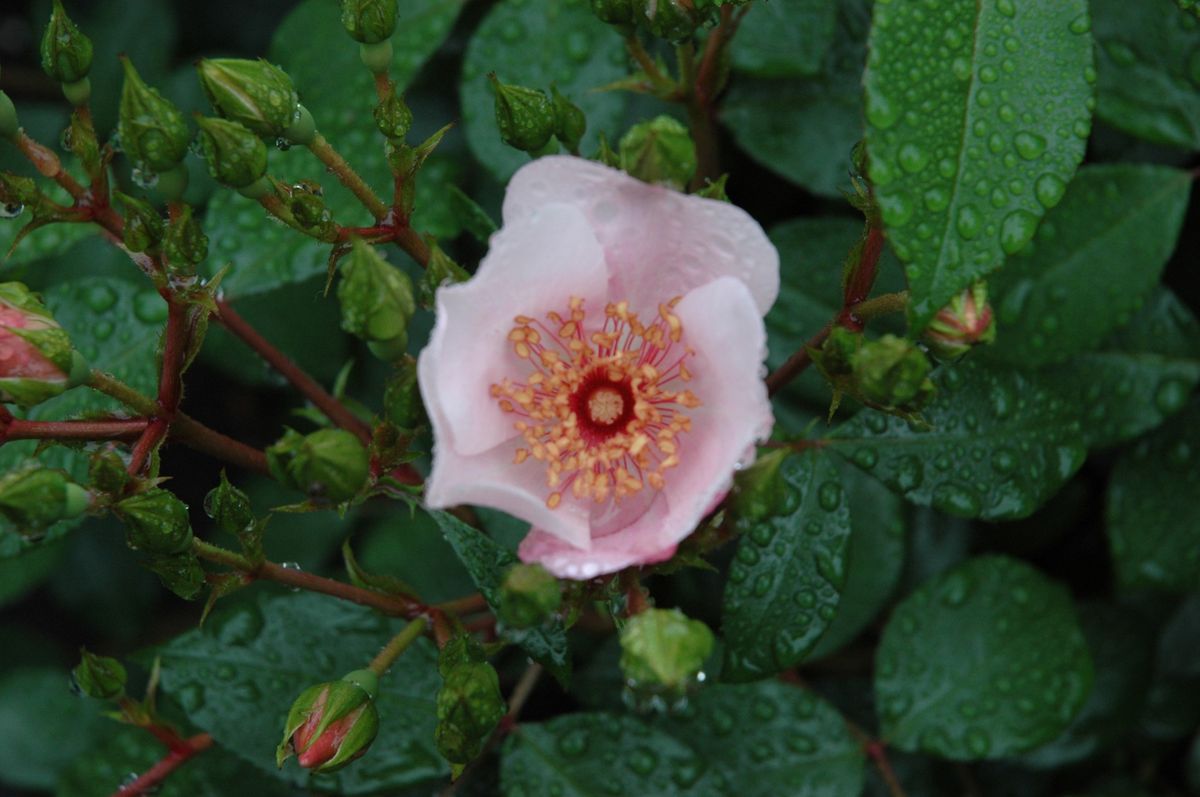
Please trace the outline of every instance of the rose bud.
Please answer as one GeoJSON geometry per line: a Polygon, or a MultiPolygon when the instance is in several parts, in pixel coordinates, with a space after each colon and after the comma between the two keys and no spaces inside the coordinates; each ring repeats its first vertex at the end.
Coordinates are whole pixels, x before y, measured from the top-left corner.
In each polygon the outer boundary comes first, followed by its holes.
{"type": "Polygon", "coordinates": [[[515,564],[508,571],[501,585],[499,611],[499,617],[505,624],[514,628],[527,628],[539,625],[558,609],[561,603],[561,592],[559,582],[539,564],[515,564]]]}
{"type": "Polygon", "coordinates": [[[681,189],[690,181],[697,168],[696,150],[686,127],[676,120],[667,116],[660,116],[654,119],[637,124],[622,137],[619,146],[620,167],[631,175],[648,183],[661,184],[681,189]]]}
{"type": "Polygon", "coordinates": [[[283,739],[276,751],[277,765],[281,767],[286,759],[295,754],[300,765],[317,773],[332,772],[344,766],[365,753],[377,734],[379,720],[374,698],[378,688],[378,677],[369,670],[358,670],[348,674],[338,681],[324,683],[307,688],[294,702],[287,717],[283,739]]]}
{"type": "Polygon", "coordinates": [[[923,334],[922,339],[936,357],[945,360],[955,361],[976,345],[991,343],[995,338],[996,330],[993,311],[988,301],[986,282],[977,282],[970,288],[963,290],[947,305],[938,312],[923,334]]]}
{"type": "Polygon", "coordinates": [[[510,146],[528,152],[538,151],[547,145],[557,129],[557,117],[553,103],[543,91],[516,85],[503,84],[494,74],[488,76],[494,88],[496,121],[503,141],[510,146]]]}
{"type": "Polygon", "coordinates": [[[682,41],[691,36],[701,21],[691,2],[687,0],[636,0],[641,7],[638,12],[639,20],[651,34],[657,37],[677,42],[682,41]]]}
{"type": "Polygon", "coordinates": [[[0,401],[16,403],[23,406],[31,406],[58,395],[68,388],[80,383],[86,379],[88,368],[82,357],[72,351],[69,337],[37,297],[21,282],[0,283],[0,401]]]}
{"type": "Polygon", "coordinates": [[[283,70],[263,59],[216,58],[200,60],[197,69],[202,87],[210,102],[221,117],[244,126],[257,135],[269,138],[284,136],[296,120],[298,96],[291,79],[283,70]]]}
{"type": "Polygon", "coordinates": [[[383,417],[390,423],[403,430],[412,430],[423,422],[424,414],[417,380],[416,363],[410,357],[398,362],[396,371],[386,384],[383,401],[383,417]]]}
{"type": "Polygon", "coordinates": [[[266,451],[269,469],[273,477],[283,484],[304,492],[315,498],[323,498],[334,503],[340,503],[354,497],[365,485],[369,474],[369,456],[367,450],[355,435],[342,429],[324,429],[303,436],[288,428],[283,437],[266,451]]]}
{"type": "Polygon", "coordinates": [[[91,41],[69,18],[60,0],[54,0],[51,15],[40,44],[41,68],[55,81],[62,84],[75,84],[86,79],[93,59],[93,46],[91,41]]]}
{"type": "Polygon", "coordinates": [[[591,7],[594,14],[603,22],[615,25],[627,25],[634,22],[634,0],[591,0],[591,7]]]}
{"type": "Polygon", "coordinates": [[[162,216],[155,208],[145,201],[125,194],[117,190],[113,190],[112,194],[122,208],[125,222],[122,233],[124,246],[132,252],[143,252],[157,247],[163,238],[165,225],[162,216]]]}
{"type": "Polygon", "coordinates": [[[207,118],[196,114],[195,119],[199,129],[199,141],[211,175],[220,183],[236,189],[246,189],[264,176],[267,168],[267,153],[265,144],[254,132],[237,122],[219,118],[207,118]]]}
{"type": "Polygon", "coordinates": [[[90,496],[86,489],[70,480],[69,476],[61,470],[34,467],[6,473],[0,480],[0,513],[23,533],[35,535],[56,522],[82,514],[90,505],[90,496]]]}
{"type": "Polygon", "coordinates": [[[345,260],[341,268],[342,278],[338,286],[337,293],[342,312],[342,329],[368,342],[372,352],[384,360],[395,360],[405,353],[408,341],[407,328],[415,309],[415,302],[412,283],[406,274],[390,264],[371,246],[358,239],[353,239],[351,254],[345,260]]]}
{"type": "Polygon", "coordinates": [[[109,700],[118,698],[125,693],[126,671],[123,665],[116,659],[96,655],[81,647],[81,661],[72,672],[73,681],[83,693],[96,699],[109,700]]]}
{"type": "Polygon", "coordinates": [[[711,630],[702,622],[690,619],[677,609],[648,609],[629,619],[620,632],[621,657],[620,664],[622,671],[632,687],[657,692],[681,694],[697,680],[704,662],[713,650],[714,640],[711,630]]]}
{"type": "Polygon", "coordinates": [[[191,136],[183,113],[171,102],[143,81],[128,57],[121,57],[125,77],[119,108],[118,130],[122,147],[137,169],[156,173],[169,171],[182,161],[186,154],[191,136]]]}
{"type": "Polygon", "coordinates": [[[342,0],[342,23],[347,32],[354,40],[364,44],[374,44],[390,38],[396,25],[397,9],[397,0],[342,0]]]}
{"type": "Polygon", "coordinates": [[[112,509],[126,525],[126,542],[130,548],[151,555],[171,555],[186,552],[191,545],[193,536],[187,506],[169,491],[159,488],[153,488],[118,501],[112,509]]]}
{"type": "Polygon", "coordinates": [[[584,112],[560,93],[557,88],[551,86],[551,96],[556,120],[555,135],[562,144],[573,153],[577,153],[583,136],[586,131],[587,124],[584,112]]]}
{"type": "Polygon", "coordinates": [[[882,407],[909,410],[918,409],[932,397],[935,388],[929,377],[931,366],[926,356],[911,341],[888,334],[875,341],[865,342],[853,358],[853,374],[863,398],[882,407]]]}

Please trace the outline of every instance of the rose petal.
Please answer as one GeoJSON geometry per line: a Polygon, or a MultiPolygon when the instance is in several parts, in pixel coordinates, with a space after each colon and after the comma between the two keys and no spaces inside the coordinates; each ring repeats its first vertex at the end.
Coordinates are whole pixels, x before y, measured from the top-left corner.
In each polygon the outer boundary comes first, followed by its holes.
{"type": "Polygon", "coordinates": [[[451,447],[463,456],[485,452],[513,436],[514,416],[504,413],[489,393],[490,386],[507,378],[522,381],[533,371],[529,363],[516,357],[507,338],[517,314],[540,318],[549,310],[564,311],[571,296],[583,298],[589,307],[604,307],[607,279],[603,252],[582,213],[569,205],[550,204],[493,235],[488,253],[471,281],[438,289],[437,320],[428,345],[420,354],[419,382],[440,449],[451,447]]]}
{"type": "Polygon", "coordinates": [[[657,303],[688,292],[724,275],[738,278],[750,289],[760,315],[765,315],[777,297],[779,286],[779,255],[758,223],[740,208],[724,202],[685,195],[661,186],[650,185],[602,164],[566,156],[541,157],[517,171],[509,184],[502,209],[505,227],[536,215],[547,203],[568,203],[583,211],[605,251],[610,274],[610,299],[617,300],[628,298],[637,310],[653,310],[657,303]]]}

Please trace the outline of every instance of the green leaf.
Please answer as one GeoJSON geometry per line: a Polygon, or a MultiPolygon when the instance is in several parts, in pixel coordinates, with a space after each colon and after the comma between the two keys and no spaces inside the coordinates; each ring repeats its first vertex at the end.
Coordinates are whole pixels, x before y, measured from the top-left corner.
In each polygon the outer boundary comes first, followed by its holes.
{"type": "Polygon", "coordinates": [[[1168,417],[1183,408],[1200,379],[1200,324],[1187,308],[1166,288],[1153,295],[1130,324],[1110,338],[1099,350],[1080,354],[1063,363],[1041,370],[1051,387],[1079,411],[1084,439],[1089,448],[1107,447],[1136,437],[1158,426],[1168,417]]]}
{"type": "Polygon", "coordinates": [[[1032,236],[1045,210],[1057,203],[1081,159],[1090,129],[1092,52],[1086,0],[1063,0],[1051,3],[933,1],[928,3],[876,2],[865,82],[869,172],[891,244],[906,265],[910,290],[909,322],[918,331],[957,293],[1002,264],[1006,255],[1019,251],[1032,236]]]}
{"type": "Polygon", "coordinates": [[[693,749],[704,762],[734,788],[729,793],[744,797],[777,797],[781,795],[820,795],[824,797],[856,797],[862,792],[864,780],[864,758],[861,745],[849,732],[841,715],[832,706],[803,689],[774,680],[754,684],[710,686],[699,691],[682,711],[664,716],[653,724],[693,749]]]}
{"type": "Polygon", "coordinates": [[[762,77],[798,77],[812,75],[819,71],[833,39],[837,6],[827,0],[768,0],[752,8],[739,27],[732,45],[732,64],[738,71],[762,77]]]}
{"type": "MultiPolygon", "coordinates": [[[[810,79],[736,79],[722,105],[721,119],[742,149],[762,166],[819,195],[841,198],[843,189],[849,189],[850,152],[863,133],[860,83],[866,56],[865,40],[869,21],[869,4],[863,0],[839,0],[835,35],[818,76],[810,79]]],[[[753,10],[747,20],[768,9],[766,4],[753,10]]]]}
{"type": "Polygon", "coordinates": [[[560,797],[611,797],[615,795],[640,795],[705,797],[729,794],[728,785],[721,773],[708,768],[705,760],[682,741],[644,724],[633,717],[596,713],[576,713],[558,717],[545,723],[521,723],[508,738],[502,750],[501,773],[502,793],[507,797],[515,797],[554,794],[560,797]]]}
{"type": "Polygon", "coordinates": [[[1118,582],[1125,587],[1156,587],[1180,591],[1200,589],[1200,505],[1193,499],[1200,481],[1200,401],[1193,401],[1187,409],[1122,455],[1113,470],[1109,485],[1106,510],[1106,528],[1118,582]]]}
{"type": "Polygon", "coordinates": [[[1099,77],[1097,116],[1118,129],[1151,142],[1195,150],[1200,148],[1200,75],[1197,71],[1195,47],[1200,21],[1165,0],[1148,0],[1135,4],[1117,0],[1091,0],[1099,77]]]}
{"type": "Polygon", "coordinates": [[[4,674],[0,681],[0,783],[28,789],[51,789],[75,757],[82,754],[112,727],[112,722],[100,715],[102,703],[71,694],[67,669],[37,668],[18,668],[4,674]]]}
{"type": "MultiPolygon", "coordinates": [[[[442,511],[429,511],[432,517],[474,580],[493,612],[498,612],[500,604],[500,589],[506,570],[518,561],[515,555],[480,531],[442,511]]],[[[523,629],[505,629],[504,637],[520,646],[533,658],[544,665],[563,684],[570,679],[571,664],[565,631],[560,622],[556,619],[550,627],[523,629]]]]}
{"type": "Polygon", "coordinates": [[[924,752],[955,760],[998,758],[1029,750],[1058,736],[1078,712],[1092,687],[1092,664],[1067,591],[1020,561],[1000,556],[982,556],[922,585],[896,608],[884,632],[876,657],[875,689],[884,740],[902,750],[924,752]]]}
{"type": "Polygon", "coordinates": [[[63,254],[83,238],[96,234],[96,229],[93,225],[82,223],[57,223],[38,228],[22,239],[10,256],[4,257],[8,252],[20,229],[31,219],[27,216],[23,215],[9,219],[0,219],[0,258],[5,269],[30,264],[42,259],[63,254]]]}
{"type": "MultiPolygon", "coordinates": [[[[363,667],[403,623],[378,615],[365,608],[312,593],[274,597],[258,594],[257,601],[215,611],[202,628],[177,637],[158,651],[162,659],[162,688],[177,700],[193,723],[211,733],[219,744],[265,771],[300,786],[308,781],[307,772],[290,763],[278,772],[274,757],[288,708],[305,688],[363,667]]],[[[435,748],[433,738],[436,721],[434,697],[439,685],[434,646],[420,639],[404,653],[381,682],[376,700],[381,720],[378,737],[366,757],[341,771],[314,781],[315,786],[349,795],[400,787],[445,774],[448,770],[435,748]]]]}
{"type": "Polygon", "coordinates": [[[1021,763],[1039,767],[1056,767],[1084,759],[1103,749],[1132,728],[1144,701],[1153,667],[1153,632],[1140,613],[1124,607],[1099,603],[1087,603],[1078,607],[1080,624],[1089,648],[1095,672],[1093,689],[1083,707],[1063,733],[1053,741],[1022,757],[1021,763]]]}
{"type": "Polygon", "coordinates": [[[780,471],[785,487],[782,509],[778,515],[756,520],[741,516],[734,522],[741,537],[725,588],[721,623],[726,644],[722,676],[725,680],[742,681],[761,678],[795,665],[808,655],[835,616],[845,577],[847,551],[851,528],[845,492],[835,461],[817,451],[788,457],[780,471]]]}
{"type": "Polygon", "coordinates": [[[20,551],[17,555],[9,557],[0,556],[0,607],[17,602],[52,575],[63,557],[65,544],[62,540],[28,547],[20,551]]]}
{"type": "Polygon", "coordinates": [[[1150,690],[1138,724],[1139,733],[1156,740],[1174,740],[1193,733],[1200,722],[1200,595],[1192,595],[1179,605],[1163,628],[1154,651],[1154,673],[1150,690]]]}
{"type": "Polygon", "coordinates": [[[551,84],[587,114],[587,129],[581,148],[588,153],[596,148],[600,131],[606,133],[610,141],[618,140],[628,96],[618,91],[597,92],[593,91],[625,77],[628,61],[621,38],[593,15],[587,0],[546,0],[534,3],[505,0],[492,8],[473,34],[464,58],[460,88],[463,121],[469,148],[492,175],[504,183],[518,167],[529,161],[529,156],[502,143],[495,119],[493,96],[486,76],[493,71],[502,82],[545,91],[551,84]]]}
{"type": "Polygon", "coordinates": [[[933,378],[939,390],[933,402],[922,411],[928,430],[873,410],[864,410],[833,432],[828,445],[914,503],[933,507],[949,514],[990,520],[1026,517],[1059,489],[1082,463],[1086,452],[1073,408],[1051,391],[1041,377],[969,362],[942,368],[933,378]]]}
{"type": "Polygon", "coordinates": [[[999,325],[996,344],[988,350],[986,356],[1019,365],[1036,366],[1059,361],[1091,348],[1117,327],[1124,325],[1155,287],[1178,238],[1189,197],[1192,177],[1187,171],[1144,165],[1123,164],[1084,167],[1066,191],[1061,204],[1048,213],[1031,247],[1009,259],[1005,268],[990,281],[999,325]]]}
{"type": "Polygon", "coordinates": [[[877,616],[896,588],[905,562],[905,538],[906,522],[903,502],[878,481],[842,462],[841,476],[850,509],[851,534],[847,553],[848,563],[845,583],[841,593],[835,617],[811,653],[812,658],[819,658],[834,652],[857,636],[869,622],[877,616]]]}
{"type": "MultiPolygon", "coordinates": [[[[391,197],[392,176],[384,156],[384,143],[370,119],[376,100],[371,73],[361,63],[356,43],[344,33],[336,4],[318,0],[306,0],[295,8],[276,31],[269,57],[287,71],[323,135],[382,197],[391,197]]],[[[269,219],[258,203],[228,190],[216,193],[206,213],[205,228],[211,240],[210,271],[233,264],[221,287],[229,298],[265,292],[287,283],[300,282],[326,271],[329,248],[269,219]]],[[[465,0],[412,0],[404,4],[391,42],[395,52],[389,75],[401,91],[447,37],[465,0]]],[[[370,217],[349,191],[343,188],[305,147],[293,147],[285,153],[271,152],[270,174],[290,181],[315,180],[324,186],[324,201],[334,217],[343,224],[366,224],[370,217]]],[[[457,231],[425,224],[420,202],[413,226],[423,233],[442,235],[457,231]]],[[[433,180],[436,175],[424,172],[422,176],[433,180]]]]}

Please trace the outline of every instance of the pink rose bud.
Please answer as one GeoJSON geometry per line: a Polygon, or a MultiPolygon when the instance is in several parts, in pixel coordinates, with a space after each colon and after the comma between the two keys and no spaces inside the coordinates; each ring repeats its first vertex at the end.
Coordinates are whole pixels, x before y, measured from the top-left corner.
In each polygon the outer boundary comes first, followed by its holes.
{"type": "Polygon", "coordinates": [[[996,334],[993,311],[987,299],[986,282],[977,282],[970,288],[964,290],[938,312],[926,330],[922,339],[936,356],[945,360],[956,360],[977,344],[992,343],[996,334]]]}
{"type": "Polygon", "coordinates": [[[377,676],[368,669],[350,672],[340,680],[316,685],[305,690],[294,703],[287,718],[284,737],[277,749],[277,763],[280,767],[289,756],[296,754],[299,765],[316,773],[331,772],[341,768],[365,753],[377,734],[379,721],[374,699],[378,684],[377,676]]]}
{"type": "Polygon", "coordinates": [[[17,282],[0,283],[0,401],[16,403],[25,406],[31,406],[58,395],[83,379],[86,374],[86,363],[72,351],[69,336],[61,328],[41,302],[24,284],[17,282]]]}

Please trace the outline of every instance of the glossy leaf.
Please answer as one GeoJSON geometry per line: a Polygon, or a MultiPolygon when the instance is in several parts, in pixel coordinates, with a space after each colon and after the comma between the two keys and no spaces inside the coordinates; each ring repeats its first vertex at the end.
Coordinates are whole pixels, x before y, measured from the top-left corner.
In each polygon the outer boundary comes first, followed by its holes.
{"type": "MultiPolygon", "coordinates": [[[[507,570],[518,561],[514,554],[480,531],[462,522],[452,515],[441,511],[432,511],[429,513],[459,557],[493,611],[498,611],[500,600],[500,587],[507,570]]],[[[504,634],[506,638],[524,648],[529,655],[544,665],[564,684],[569,680],[571,666],[565,630],[556,619],[553,624],[543,628],[507,629],[504,634]]]]}
{"type": "Polygon", "coordinates": [[[600,131],[613,143],[623,133],[620,127],[628,96],[616,91],[599,92],[593,91],[625,77],[629,63],[620,35],[593,15],[587,0],[546,0],[534,3],[506,0],[495,5],[476,29],[465,54],[460,87],[463,121],[469,147],[482,165],[497,179],[505,182],[530,156],[502,143],[495,119],[493,97],[487,75],[493,71],[502,82],[547,91],[552,84],[587,115],[587,130],[580,149],[588,154],[596,149],[600,131]]]}
{"type": "Polygon", "coordinates": [[[1030,248],[1010,259],[1004,269],[990,282],[999,325],[996,344],[986,356],[1026,367],[1061,361],[1091,348],[1128,320],[1154,288],[1178,238],[1189,197],[1192,178],[1188,172],[1163,167],[1123,164],[1085,167],[1067,189],[1061,204],[1048,213],[1030,248]]]}
{"type": "Polygon", "coordinates": [[[1083,463],[1085,448],[1073,407],[1057,396],[1040,377],[969,362],[943,367],[934,377],[939,393],[921,413],[930,428],[924,428],[873,410],[864,410],[834,432],[828,445],[911,501],[952,515],[988,519],[1012,519],[1029,515],[1056,491],[1083,463]]]}
{"type": "Polygon", "coordinates": [[[848,502],[836,463],[820,452],[790,455],[779,470],[785,487],[779,514],[758,520],[740,516],[735,522],[741,537],[726,584],[721,624],[726,645],[722,678],[740,682],[765,677],[802,661],[835,617],[845,575],[850,526],[848,502]]]}
{"type": "Polygon", "coordinates": [[[1118,580],[1124,587],[1154,587],[1182,591],[1200,589],[1200,506],[1194,499],[1200,480],[1200,402],[1193,401],[1185,410],[1123,455],[1113,470],[1109,485],[1106,510],[1106,529],[1118,580]]]}
{"type": "MultiPolygon", "coordinates": [[[[843,189],[849,189],[850,152],[863,133],[860,81],[866,57],[865,43],[870,11],[865,0],[839,0],[837,25],[832,43],[819,74],[809,79],[736,79],[722,105],[721,119],[744,151],[766,168],[818,195],[841,198],[843,189]]],[[[769,3],[751,13],[763,11],[769,3]]]]}
{"type": "Polygon", "coordinates": [[[683,711],[663,717],[653,724],[692,748],[709,767],[722,775],[740,797],[772,797],[788,794],[828,797],[857,797],[863,790],[865,760],[859,742],[851,735],[837,710],[805,689],[771,680],[749,685],[713,685],[698,692],[683,711]]]}
{"type": "MultiPolygon", "coordinates": [[[[260,768],[299,786],[307,781],[308,774],[291,763],[278,771],[274,756],[289,706],[305,688],[363,667],[402,626],[402,621],[385,618],[366,608],[311,593],[271,597],[260,594],[257,601],[214,611],[202,628],[180,635],[161,649],[163,689],[178,702],[194,725],[213,734],[217,743],[260,768]]],[[[401,656],[381,683],[376,700],[380,716],[379,736],[364,759],[313,784],[349,795],[397,788],[448,773],[432,739],[436,722],[434,697],[440,683],[433,644],[420,639],[401,656]]]]}
{"type": "Polygon", "coordinates": [[[1115,0],[1091,0],[1099,77],[1097,116],[1114,127],[1151,142],[1194,150],[1200,148],[1200,75],[1197,71],[1195,48],[1200,22],[1195,16],[1173,6],[1169,0],[1149,0],[1136,4],[1115,0]]]}
{"type": "Polygon", "coordinates": [[[752,8],[740,25],[732,47],[732,61],[734,68],[744,73],[764,77],[801,77],[815,74],[820,70],[834,35],[836,12],[836,5],[828,0],[768,0],[752,8]]]}
{"type": "Polygon", "coordinates": [[[998,268],[1007,256],[1020,250],[1032,236],[1044,211],[1057,203],[1083,155],[1090,124],[1094,73],[1086,0],[1063,0],[1053,3],[936,1],[918,4],[886,1],[875,3],[865,84],[869,172],[891,243],[906,265],[910,290],[909,320],[913,329],[923,329],[938,310],[974,280],[998,268]]]}
{"type": "MultiPolygon", "coordinates": [[[[341,27],[338,6],[319,0],[307,0],[296,7],[276,31],[269,58],[290,74],[304,104],[312,113],[319,130],[383,198],[391,197],[392,176],[384,157],[383,141],[369,121],[376,99],[371,73],[361,64],[357,46],[341,27]]],[[[228,297],[265,292],[287,283],[300,282],[326,271],[329,248],[271,220],[257,203],[230,191],[217,192],[208,209],[204,225],[211,245],[208,266],[213,272],[231,262],[232,268],[221,284],[228,297]]],[[[416,0],[404,4],[392,41],[394,55],[389,75],[402,90],[448,35],[465,0],[416,0]]],[[[282,179],[318,181],[324,188],[324,200],[335,219],[344,224],[368,224],[369,216],[356,199],[333,178],[319,161],[303,147],[293,147],[285,153],[271,152],[270,173],[282,179]]],[[[456,229],[431,227],[423,215],[434,196],[431,173],[423,171],[424,183],[418,181],[417,211],[412,224],[421,232],[439,235],[452,234],[456,229]]]]}
{"type": "Polygon", "coordinates": [[[1058,736],[1078,713],[1092,686],[1092,664],[1067,591],[1027,565],[1003,556],[985,556],[974,559],[922,585],[896,608],[886,628],[877,653],[875,687],[884,740],[903,750],[921,751],[957,761],[1003,757],[1029,750],[1058,736]]]}

